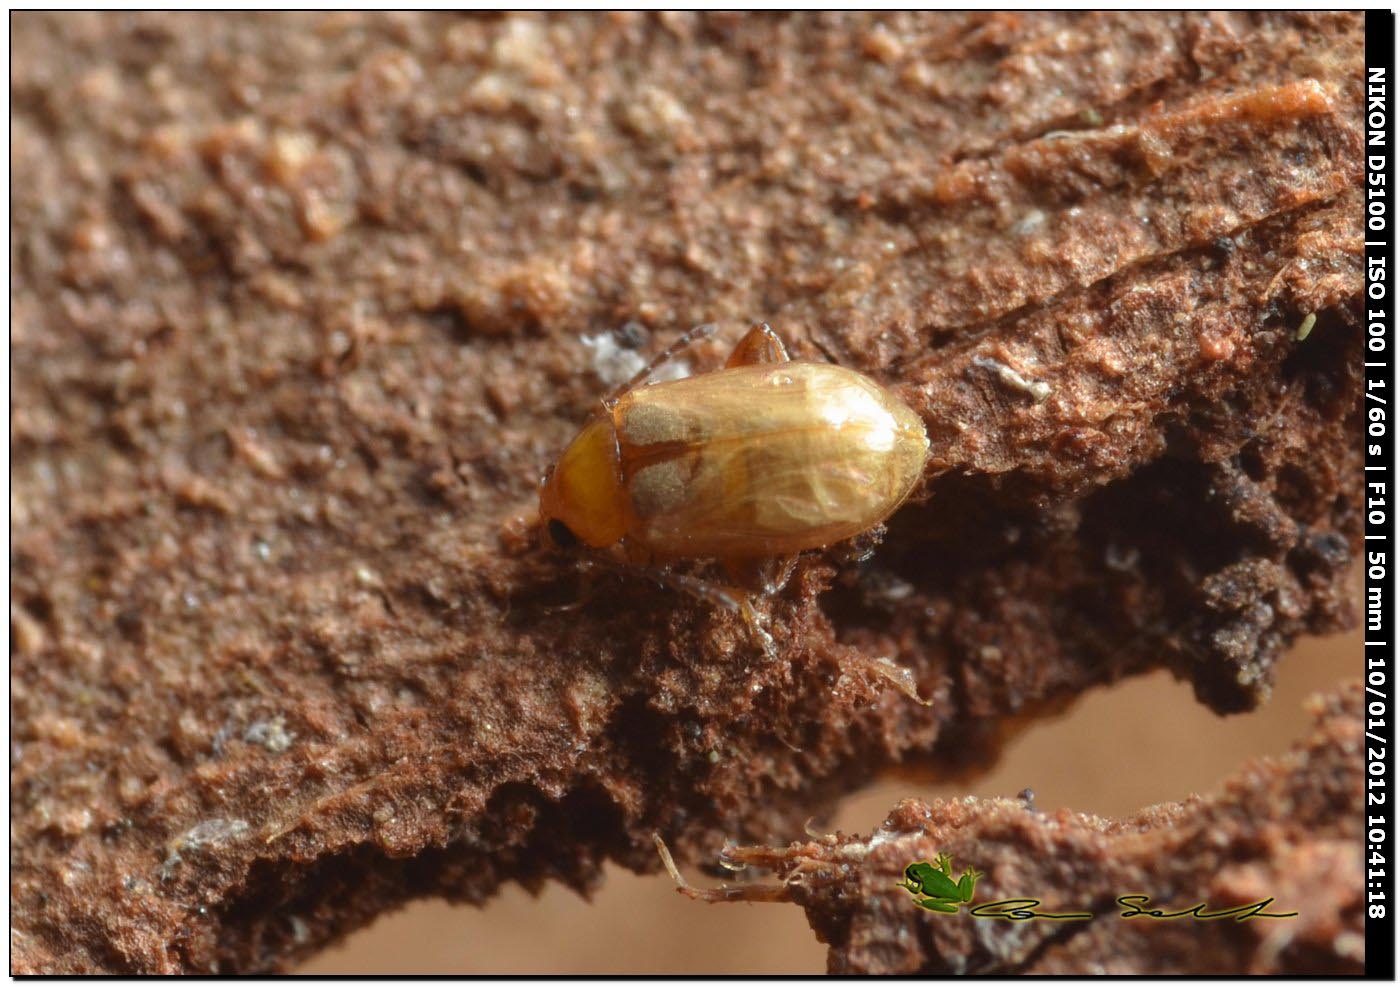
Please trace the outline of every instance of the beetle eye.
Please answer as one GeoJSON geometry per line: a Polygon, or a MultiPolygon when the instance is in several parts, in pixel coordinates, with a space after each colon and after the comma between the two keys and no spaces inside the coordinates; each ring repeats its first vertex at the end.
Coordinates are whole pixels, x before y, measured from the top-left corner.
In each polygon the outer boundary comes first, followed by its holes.
{"type": "Polygon", "coordinates": [[[579,539],[569,527],[558,519],[552,519],[548,522],[547,529],[551,540],[557,545],[564,548],[571,548],[579,545],[579,539]]]}

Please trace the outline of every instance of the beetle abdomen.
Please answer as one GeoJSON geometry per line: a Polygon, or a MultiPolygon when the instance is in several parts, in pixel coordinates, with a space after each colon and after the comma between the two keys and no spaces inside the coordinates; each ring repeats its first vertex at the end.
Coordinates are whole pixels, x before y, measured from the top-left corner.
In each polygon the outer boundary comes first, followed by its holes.
{"type": "Polygon", "coordinates": [[[901,503],[921,475],[928,445],[922,422],[901,400],[860,374],[835,365],[792,362],[736,368],[638,389],[624,396],[613,410],[621,468],[632,512],[627,538],[659,557],[719,556],[726,557],[786,554],[839,541],[879,523],[901,503]]]}

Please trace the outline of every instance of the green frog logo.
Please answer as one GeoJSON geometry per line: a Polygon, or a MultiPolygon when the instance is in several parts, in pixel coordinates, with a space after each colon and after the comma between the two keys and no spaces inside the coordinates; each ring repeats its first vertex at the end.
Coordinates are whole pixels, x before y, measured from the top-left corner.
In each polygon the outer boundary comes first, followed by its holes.
{"type": "Polygon", "coordinates": [[[984,874],[968,867],[958,880],[954,882],[952,860],[947,854],[940,853],[932,863],[922,861],[909,864],[904,871],[904,881],[895,885],[914,895],[916,905],[925,909],[945,913],[957,913],[962,905],[970,903],[973,899],[976,883],[984,874]]]}

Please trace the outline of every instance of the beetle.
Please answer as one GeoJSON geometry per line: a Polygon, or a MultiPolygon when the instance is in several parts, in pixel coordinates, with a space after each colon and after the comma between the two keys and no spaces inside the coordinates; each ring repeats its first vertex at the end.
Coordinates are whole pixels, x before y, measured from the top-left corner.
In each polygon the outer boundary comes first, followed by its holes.
{"type": "Polygon", "coordinates": [[[841,542],[879,525],[902,504],[922,477],[930,443],[921,418],[898,396],[862,374],[839,365],[791,360],[782,339],[766,323],[754,327],[736,344],[723,369],[675,380],[645,384],[658,366],[715,329],[709,324],[691,331],[608,397],[541,481],[539,511],[544,542],[557,548],[608,549],[680,588],[738,610],[758,630],[749,593],[774,594],[788,580],[798,552],[841,542]],[[671,572],[666,566],[688,559],[717,559],[736,585],[721,586],[671,572]]]}

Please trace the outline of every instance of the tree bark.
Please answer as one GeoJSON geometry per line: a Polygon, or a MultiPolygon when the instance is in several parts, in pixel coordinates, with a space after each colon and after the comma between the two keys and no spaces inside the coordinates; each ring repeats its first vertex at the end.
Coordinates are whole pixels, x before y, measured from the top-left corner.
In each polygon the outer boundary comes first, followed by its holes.
{"type": "Polygon", "coordinates": [[[12,21],[12,931],[18,972],[277,970],[414,895],[483,901],[504,880],[592,885],[604,860],[655,870],[654,831],[684,860],[708,859],[726,837],[786,842],[810,813],[899,759],[959,767],[991,755],[1006,725],[1119,677],[1167,666],[1217,711],[1244,711],[1267,698],[1274,659],[1297,634],[1334,631],[1353,619],[1344,578],[1360,542],[1362,20],[1355,14],[598,15],[462,17],[416,14],[17,14],[12,21]],[[926,421],[933,448],[924,482],[869,560],[813,552],[766,611],[778,656],[767,660],[736,617],[646,580],[539,550],[532,525],[537,480],[605,391],[685,328],[713,320],[725,333],[688,359],[701,372],[753,321],[771,322],[801,359],[835,359],[894,387],[926,421]]]}

